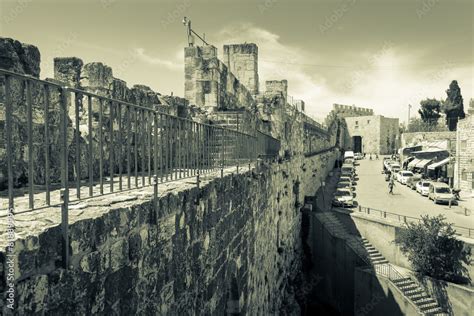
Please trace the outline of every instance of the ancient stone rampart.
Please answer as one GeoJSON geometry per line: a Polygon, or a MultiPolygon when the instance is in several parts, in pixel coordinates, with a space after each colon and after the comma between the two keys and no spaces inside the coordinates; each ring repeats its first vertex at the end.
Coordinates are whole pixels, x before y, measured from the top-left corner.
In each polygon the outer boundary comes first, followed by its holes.
{"type": "MultiPolygon", "coordinates": [[[[18,226],[14,254],[16,287],[15,298],[15,311],[16,315],[35,314],[78,315],[103,314],[144,315],[149,314],[172,315],[194,314],[199,315],[220,315],[233,312],[250,315],[268,315],[277,313],[283,303],[294,311],[298,308],[291,294],[298,291],[291,282],[301,269],[301,240],[299,230],[304,197],[314,195],[322,180],[332,168],[338,154],[335,150],[309,158],[297,157],[278,164],[259,164],[253,170],[238,174],[234,173],[204,181],[199,190],[193,183],[180,182],[161,187],[158,208],[154,209],[151,202],[152,189],[135,191],[84,201],[72,206],[70,212],[70,238],[71,266],[68,271],[61,267],[61,247],[60,218],[58,209],[44,210],[40,213],[16,215],[17,223],[34,220],[34,227],[18,226]]],[[[5,247],[6,238],[1,237],[0,267],[6,266],[5,247]]],[[[1,270],[0,292],[4,291],[6,283],[5,270],[1,270]]]]}

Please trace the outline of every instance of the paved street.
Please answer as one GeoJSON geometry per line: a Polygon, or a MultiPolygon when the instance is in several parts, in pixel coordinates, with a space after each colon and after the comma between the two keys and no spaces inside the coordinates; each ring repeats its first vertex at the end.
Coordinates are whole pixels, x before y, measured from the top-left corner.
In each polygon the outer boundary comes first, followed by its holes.
{"type": "Polygon", "coordinates": [[[414,217],[419,217],[424,214],[434,215],[437,214],[442,214],[446,216],[448,220],[458,226],[474,228],[474,211],[468,216],[464,215],[463,206],[474,209],[472,200],[468,202],[460,202],[458,207],[453,205],[450,210],[449,205],[436,204],[432,201],[398,182],[395,182],[394,195],[388,194],[388,184],[381,173],[382,167],[382,157],[378,160],[371,160],[367,159],[358,161],[360,165],[357,166],[357,173],[359,177],[356,188],[356,199],[359,205],[363,206],[414,217]]]}

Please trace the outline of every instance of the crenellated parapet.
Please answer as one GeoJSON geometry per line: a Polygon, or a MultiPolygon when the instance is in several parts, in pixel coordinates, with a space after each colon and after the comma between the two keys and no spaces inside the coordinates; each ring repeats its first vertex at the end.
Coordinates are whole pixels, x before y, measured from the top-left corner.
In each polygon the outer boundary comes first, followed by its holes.
{"type": "Polygon", "coordinates": [[[217,48],[211,45],[202,47],[198,46],[185,48],[185,98],[192,104],[199,106],[209,113],[216,111],[224,111],[229,110],[231,111],[249,109],[248,110],[255,108],[255,103],[251,93],[229,69],[227,65],[218,59],[217,54],[217,48]]]}

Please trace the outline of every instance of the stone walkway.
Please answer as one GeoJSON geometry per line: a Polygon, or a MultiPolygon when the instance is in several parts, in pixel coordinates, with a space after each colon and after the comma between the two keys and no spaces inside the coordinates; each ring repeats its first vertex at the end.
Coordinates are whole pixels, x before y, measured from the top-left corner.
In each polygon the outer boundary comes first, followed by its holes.
{"type": "MultiPolygon", "coordinates": [[[[70,190],[69,216],[69,224],[79,221],[86,218],[93,218],[98,217],[111,210],[111,205],[116,205],[116,207],[127,207],[140,204],[149,201],[153,198],[153,186],[148,186],[140,188],[117,192],[113,193],[109,193],[109,184],[104,184],[104,191],[105,195],[98,195],[100,192],[99,184],[94,186],[94,192],[97,196],[90,198],[86,198],[89,190],[87,186],[81,187],[81,196],[85,198],[77,201],[75,188],[70,190]]],[[[15,209],[18,213],[14,215],[15,233],[15,239],[25,239],[29,236],[36,236],[49,228],[57,226],[61,223],[61,206],[44,207],[45,203],[45,193],[38,193],[34,195],[35,202],[42,203],[43,208],[25,212],[28,208],[28,196],[24,196],[15,198],[15,209]]],[[[158,184],[158,196],[161,197],[171,193],[176,194],[187,189],[190,189],[197,186],[196,177],[190,177],[158,184]]],[[[0,212],[0,249],[4,249],[7,243],[7,235],[6,231],[8,223],[6,218],[8,201],[7,197],[2,197],[0,201],[2,208],[0,212]]],[[[201,185],[202,187],[214,179],[220,177],[221,171],[220,170],[200,175],[201,185]]],[[[51,191],[51,204],[59,202],[60,190],[51,191]]],[[[229,175],[237,172],[236,167],[229,167],[224,170],[224,175],[229,175]]],[[[240,167],[238,171],[245,172],[249,170],[248,165],[244,168],[240,167]]],[[[114,186],[118,191],[118,176],[114,181],[114,186]]]]}

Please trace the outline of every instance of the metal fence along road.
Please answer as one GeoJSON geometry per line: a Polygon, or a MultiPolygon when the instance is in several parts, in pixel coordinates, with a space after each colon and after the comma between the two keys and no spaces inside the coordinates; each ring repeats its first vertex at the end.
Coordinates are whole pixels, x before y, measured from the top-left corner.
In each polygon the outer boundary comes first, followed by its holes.
{"type": "Polygon", "coordinates": [[[277,139],[258,131],[253,135],[160,112],[155,109],[134,104],[86,91],[0,69],[0,86],[3,85],[4,129],[4,159],[7,171],[8,207],[16,213],[52,206],[61,206],[63,235],[67,246],[68,203],[74,199],[78,200],[148,186],[155,186],[155,197],[157,196],[158,184],[188,177],[196,177],[199,186],[199,175],[231,166],[248,165],[259,157],[277,156],[281,144],[277,139]],[[28,208],[23,210],[15,209],[15,187],[23,186],[27,188],[28,208]],[[21,167],[27,176],[20,184],[14,176],[21,167]],[[44,192],[44,205],[36,205],[35,194],[44,192]],[[60,200],[53,200],[51,191],[61,189],[60,200]],[[37,192],[38,185],[42,186],[41,192],[37,192]]]}
{"type": "MultiPolygon", "coordinates": [[[[419,218],[413,217],[384,211],[368,207],[360,206],[360,205],[356,208],[358,212],[361,212],[369,215],[373,215],[382,218],[386,219],[393,220],[403,223],[412,222],[419,222],[422,220],[419,218]]],[[[459,235],[472,238],[474,235],[474,228],[471,228],[453,225],[456,231],[459,235]]]]}

